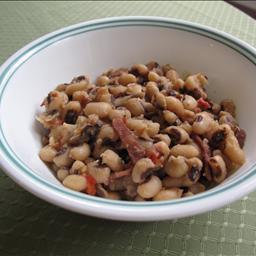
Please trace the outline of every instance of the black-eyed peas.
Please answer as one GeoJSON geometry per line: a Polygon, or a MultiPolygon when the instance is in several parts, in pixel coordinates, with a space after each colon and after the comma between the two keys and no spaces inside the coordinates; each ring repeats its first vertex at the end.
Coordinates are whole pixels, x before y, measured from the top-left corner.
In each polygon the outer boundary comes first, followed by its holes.
{"type": "Polygon", "coordinates": [[[86,115],[95,114],[99,116],[100,118],[104,118],[108,116],[110,111],[112,110],[111,104],[104,102],[89,102],[84,109],[85,116],[86,115]]]}
{"type": "Polygon", "coordinates": [[[53,160],[57,153],[56,149],[55,149],[52,147],[48,145],[47,145],[41,149],[39,153],[39,155],[41,159],[42,160],[46,162],[53,162],[53,160]]]}
{"type": "Polygon", "coordinates": [[[57,178],[61,181],[62,181],[69,175],[69,171],[65,169],[59,169],[57,172],[57,178]]]}
{"type": "Polygon", "coordinates": [[[110,175],[110,168],[103,165],[104,166],[99,166],[99,162],[98,161],[94,161],[87,164],[87,170],[90,175],[95,179],[96,183],[99,183],[108,184],[110,175]]]}
{"type": "Polygon", "coordinates": [[[123,160],[119,157],[119,155],[112,150],[107,149],[107,150],[102,153],[101,156],[101,160],[102,164],[106,164],[112,171],[117,172],[123,170],[123,166],[124,166],[123,160]]]}
{"type": "Polygon", "coordinates": [[[182,196],[183,190],[178,188],[170,188],[168,189],[164,189],[159,192],[158,191],[158,195],[157,193],[153,198],[154,201],[171,200],[179,198],[182,196]]]}
{"type": "Polygon", "coordinates": [[[188,172],[189,168],[188,164],[186,163],[186,159],[182,156],[175,157],[171,155],[166,163],[164,167],[165,172],[171,177],[175,178],[179,178],[183,176],[188,172]]]}
{"type": "Polygon", "coordinates": [[[90,146],[86,143],[83,144],[72,148],[69,153],[69,157],[75,160],[78,160],[83,161],[90,156],[91,151],[90,146]]]}
{"type": "Polygon", "coordinates": [[[179,74],[173,69],[171,69],[167,71],[166,76],[173,84],[175,84],[179,78],[179,74]]]}
{"type": "Polygon", "coordinates": [[[144,114],[144,108],[141,103],[141,100],[138,98],[130,98],[132,99],[128,99],[125,105],[125,106],[130,112],[132,116],[139,116],[143,114],[144,114]]]}
{"type": "Polygon", "coordinates": [[[192,126],[193,132],[200,135],[204,134],[214,129],[214,127],[216,123],[209,113],[207,112],[203,112],[196,114],[195,119],[192,126]]]}
{"type": "Polygon", "coordinates": [[[234,134],[234,133],[228,125],[226,125],[226,134],[224,150],[223,151],[226,156],[233,162],[239,165],[242,165],[245,161],[245,155],[243,150],[241,149],[237,139],[234,134]]]}
{"type": "Polygon", "coordinates": [[[108,78],[106,75],[103,75],[99,77],[98,78],[96,81],[96,85],[99,86],[105,86],[109,84],[110,82],[109,76],[108,78]]]}
{"type": "Polygon", "coordinates": [[[220,183],[226,178],[227,174],[226,165],[222,157],[218,155],[214,156],[209,159],[209,164],[211,168],[212,172],[213,179],[218,183],[220,183]]]}
{"type": "Polygon", "coordinates": [[[163,117],[165,120],[167,122],[172,125],[173,124],[175,123],[178,118],[178,117],[174,112],[166,110],[164,110],[163,113],[163,117]]]}
{"type": "Polygon", "coordinates": [[[132,83],[136,83],[136,79],[137,80],[135,76],[132,74],[123,74],[119,77],[118,81],[120,84],[125,86],[132,83]]]}
{"type": "Polygon", "coordinates": [[[140,184],[137,189],[137,193],[143,198],[148,199],[152,198],[158,194],[162,187],[162,183],[160,179],[156,176],[154,176],[152,175],[150,179],[144,183],[140,184]]]}
{"type": "Polygon", "coordinates": [[[67,95],[71,95],[75,92],[78,91],[82,91],[86,89],[89,89],[87,88],[91,86],[88,86],[88,81],[84,80],[83,81],[76,83],[71,83],[71,84],[67,86],[65,91],[67,95]]]}
{"type": "Polygon", "coordinates": [[[69,171],[70,174],[81,174],[86,172],[87,170],[87,165],[85,165],[85,163],[79,160],[77,160],[74,162],[73,163],[69,171]]]}
{"type": "Polygon", "coordinates": [[[169,126],[164,130],[170,137],[172,145],[181,144],[182,144],[186,143],[189,139],[189,135],[184,129],[179,126],[169,126]]]}
{"type": "Polygon", "coordinates": [[[63,185],[66,187],[76,191],[81,191],[85,190],[87,186],[87,182],[85,178],[85,177],[78,175],[67,175],[63,181],[63,185]]]}
{"type": "Polygon", "coordinates": [[[187,144],[180,144],[173,146],[170,151],[170,154],[177,157],[178,156],[183,156],[187,158],[198,157],[200,155],[200,151],[199,150],[195,145],[187,144]]]}
{"type": "Polygon", "coordinates": [[[73,162],[74,160],[69,157],[70,149],[71,148],[63,148],[63,150],[59,151],[55,157],[53,158],[53,162],[56,166],[61,167],[70,167],[70,166],[73,162]]]}
{"type": "Polygon", "coordinates": [[[94,81],[90,81],[88,77],[82,75],[74,78],[71,82],[58,85],[54,90],[50,92],[41,105],[45,107],[45,111],[36,118],[46,129],[43,135],[43,144],[38,156],[54,171],[58,180],[66,187],[79,192],[114,200],[153,201],[176,199],[200,193],[222,182],[245,162],[245,155],[243,150],[246,134],[244,130],[240,128],[235,116],[235,104],[230,100],[224,100],[219,104],[210,100],[205,89],[209,79],[203,74],[198,73],[183,77],[169,64],[161,66],[155,60],[147,64],[136,64],[128,68],[111,69],[103,73],[94,81]]]}

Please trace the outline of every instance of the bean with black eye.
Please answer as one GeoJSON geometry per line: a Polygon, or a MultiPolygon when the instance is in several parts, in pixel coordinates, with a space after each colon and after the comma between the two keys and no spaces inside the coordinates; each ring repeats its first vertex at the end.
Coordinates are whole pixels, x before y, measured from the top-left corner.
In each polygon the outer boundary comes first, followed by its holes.
{"type": "Polygon", "coordinates": [[[88,144],[95,142],[95,141],[100,130],[99,124],[98,126],[97,124],[93,126],[89,125],[85,127],[82,133],[82,137],[84,141],[85,142],[90,143],[88,144]]]}
{"type": "Polygon", "coordinates": [[[78,117],[78,116],[77,112],[76,112],[72,110],[68,110],[65,116],[64,121],[69,124],[75,124],[78,117]]]}
{"type": "Polygon", "coordinates": [[[215,149],[220,148],[221,144],[223,144],[225,139],[225,131],[223,130],[219,130],[215,132],[212,136],[210,140],[209,144],[211,147],[211,148],[215,149]]]}

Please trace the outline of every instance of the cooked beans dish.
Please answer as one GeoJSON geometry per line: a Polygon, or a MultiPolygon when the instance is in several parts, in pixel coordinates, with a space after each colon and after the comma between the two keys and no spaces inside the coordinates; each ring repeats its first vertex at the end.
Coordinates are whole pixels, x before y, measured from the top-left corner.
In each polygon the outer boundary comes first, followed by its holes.
{"type": "Polygon", "coordinates": [[[43,146],[39,153],[40,158],[55,172],[58,179],[64,186],[76,191],[105,198],[121,200],[146,201],[169,200],[193,195],[204,191],[222,182],[245,162],[245,155],[243,150],[246,134],[244,130],[240,128],[235,118],[236,107],[230,99],[224,100],[219,104],[210,100],[205,89],[208,82],[207,77],[200,73],[188,75],[183,79],[170,64],[161,66],[155,62],[151,62],[146,65],[142,64],[136,64],[129,68],[111,69],[99,76],[93,84],[87,76],[76,76],[71,82],[58,85],[44,100],[42,104],[46,110],[36,118],[46,130],[41,139],[43,146]]]}

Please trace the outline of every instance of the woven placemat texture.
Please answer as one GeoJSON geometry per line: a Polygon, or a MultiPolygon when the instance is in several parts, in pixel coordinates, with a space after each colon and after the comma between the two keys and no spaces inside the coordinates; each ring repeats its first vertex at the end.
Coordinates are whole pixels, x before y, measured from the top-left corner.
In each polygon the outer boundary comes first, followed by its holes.
{"type": "MultiPolygon", "coordinates": [[[[35,197],[18,186],[0,170],[0,256],[17,255],[21,256],[40,255],[73,255],[115,256],[124,255],[138,255],[151,256],[155,255],[184,256],[192,256],[256,255],[256,193],[252,193],[241,200],[216,211],[193,217],[171,221],[142,223],[117,222],[93,218],[72,213],[49,204],[35,197]]],[[[113,16],[136,15],[149,15],[180,18],[214,27],[234,35],[255,46],[256,42],[256,21],[222,1],[174,1],[170,2],[164,1],[137,2],[133,1],[122,2],[110,1],[66,2],[25,2],[19,1],[10,2],[0,2],[0,64],[4,62],[10,55],[25,44],[44,34],[65,26],[92,19],[113,16]]]]}

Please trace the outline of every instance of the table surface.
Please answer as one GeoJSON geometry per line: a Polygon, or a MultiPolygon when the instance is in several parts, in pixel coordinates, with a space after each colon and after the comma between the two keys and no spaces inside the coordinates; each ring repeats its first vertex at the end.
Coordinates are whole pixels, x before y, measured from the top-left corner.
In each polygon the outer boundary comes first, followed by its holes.
{"type": "MultiPolygon", "coordinates": [[[[193,217],[171,221],[142,223],[116,222],[84,216],[69,212],[40,200],[17,186],[17,185],[0,170],[0,255],[61,255],[107,255],[111,256],[120,255],[142,255],[146,256],[167,255],[173,256],[180,255],[210,256],[223,255],[256,255],[256,193],[251,194],[236,202],[221,209],[193,217]]],[[[207,1],[139,2],[92,1],[84,2],[9,2],[0,2],[0,64],[4,62],[10,55],[25,44],[44,34],[62,27],[84,21],[102,17],[130,15],[149,15],[180,18],[214,27],[234,35],[255,46],[256,42],[256,21],[224,2],[207,1]]]]}

